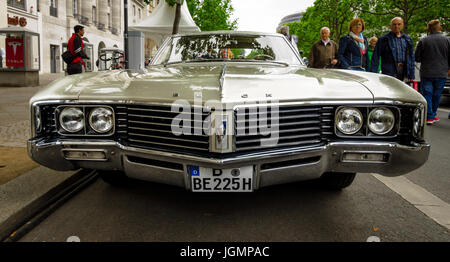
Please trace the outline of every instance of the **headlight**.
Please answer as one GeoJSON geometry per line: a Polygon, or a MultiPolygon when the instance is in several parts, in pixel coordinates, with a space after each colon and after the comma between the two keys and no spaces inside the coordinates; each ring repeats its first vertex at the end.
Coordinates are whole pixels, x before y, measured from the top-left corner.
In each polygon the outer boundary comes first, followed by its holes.
{"type": "Polygon", "coordinates": [[[78,132],[84,128],[84,115],[83,111],[79,108],[71,107],[67,107],[62,110],[62,111],[59,116],[59,122],[62,128],[66,131],[72,133],[78,132]]]}
{"type": "Polygon", "coordinates": [[[92,129],[99,133],[105,133],[111,130],[114,124],[113,111],[107,108],[99,107],[91,111],[89,119],[89,123],[92,129]]]}
{"type": "Polygon", "coordinates": [[[393,129],[395,122],[395,117],[391,110],[387,108],[381,107],[379,108],[373,109],[370,113],[368,119],[368,126],[370,130],[374,133],[378,135],[383,135],[388,133],[393,129]]]}
{"type": "Polygon", "coordinates": [[[363,118],[361,113],[358,109],[354,108],[344,107],[337,112],[336,117],[336,126],[339,131],[347,135],[349,135],[357,133],[361,128],[363,124],[363,118]]]}
{"type": "Polygon", "coordinates": [[[34,113],[35,125],[35,129],[37,133],[41,132],[42,128],[42,124],[41,115],[40,107],[38,106],[37,106],[33,109],[35,110],[34,113]]]}

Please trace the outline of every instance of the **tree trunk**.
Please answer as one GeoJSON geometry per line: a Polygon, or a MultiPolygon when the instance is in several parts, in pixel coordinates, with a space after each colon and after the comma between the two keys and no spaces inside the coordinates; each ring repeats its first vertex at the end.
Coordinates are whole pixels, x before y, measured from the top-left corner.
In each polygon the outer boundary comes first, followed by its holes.
{"type": "Polygon", "coordinates": [[[178,0],[176,6],[176,10],[174,22],[173,26],[173,30],[172,34],[177,34],[178,32],[180,20],[181,12],[181,1],[178,0]]]}

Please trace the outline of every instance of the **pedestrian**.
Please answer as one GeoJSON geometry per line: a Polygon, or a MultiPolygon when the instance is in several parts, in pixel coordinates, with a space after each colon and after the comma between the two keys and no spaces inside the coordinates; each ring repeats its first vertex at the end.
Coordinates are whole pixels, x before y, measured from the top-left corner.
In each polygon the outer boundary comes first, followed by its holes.
{"type": "Polygon", "coordinates": [[[394,77],[395,77],[403,82],[406,77],[408,82],[413,82],[415,77],[414,66],[414,52],[412,39],[406,34],[402,33],[404,25],[402,17],[394,17],[390,23],[390,32],[379,38],[375,47],[372,58],[370,68],[371,72],[377,72],[380,62],[381,57],[381,73],[394,77]]]}
{"type": "Polygon", "coordinates": [[[415,53],[415,61],[420,62],[420,75],[423,95],[427,102],[427,124],[432,124],[436,122],[440,120],[436,115],[439,105],[442,92],[444,88],[447,76],[450,74],[450,39],[441,33],[442,28],[440,24],[439,20],[433,20],[428,23],[427,27],[428,35],[425,37],[419,40],[415,53]]]}
{"type": "MultiPolygon", "coordinates": [[[[375,36],[374,36],[370,38],[368,42],[369,43],[368,54],[368,64],[370,67],[371,63],[371,58],[372,58],[375,47],[378,40],[379,39],[375,36]]],[[[381,70],[381,62],[379,62],[379,64],[377,72],[378,74],[381,70]]]]}
{"type": "Polygon", "coordinates": [[[0,68],[3,68],[3,61],[5,58],[6,54],[4,48],[2,48],[4,47],[0,48],[0,68]]]}
{"type": "Polygon", "coordinates": [[[298,41],[298,39],[296,35],[290,35],[289,32],[289,27],[287,26],[282,26],[280,29],[280,33],[284,35],[289,42],[293,45],[297,53],[299,53],[298,46],[297,47],[298,41]]]}
{"type": "Polygon", "coordinates": [[[83,72],[82,64],[82,60],[80,59],[89,59],[89,57],[85,54],[83,50],[84,48],[83,38],[84,32],[84,27],[80,25],[76,25],[74,28],[74,32],[68,42],[68,49],[73,56],[74,58],[72,62],[67,66],[67,71],[68,75],[77,74],[79,74],[83,72]]]}
{"type": "Polygon", "coordinates": [[[232,52],[230,48],[224,48],[220,49],[219,53],[219,57],[223,59],[232,59],[234,58],[234,54],[232,52]]]}
{"type": "Polygon", "coordinates": [[[338,56],[339,64],[340,68],[361,71],[368,71],[368,42],[366,37],[362,33],[365,28],[365,24],[363,18],[355,18],[350,22],[349,27],[349,34],[345,35],[340,39],[339,43],[338,56]]]}
{"type": "Polygon", "coordinates": [[[330,29],[327,27],[322,27],[320,31],[321,40],[316,41],[311,48],[308,60],[309,62],[308,67],[317,68],[331,68],[335,66],[338,62],[337,58],[338,48],[337,44],[329,38],[330,34],[330,29]]]}

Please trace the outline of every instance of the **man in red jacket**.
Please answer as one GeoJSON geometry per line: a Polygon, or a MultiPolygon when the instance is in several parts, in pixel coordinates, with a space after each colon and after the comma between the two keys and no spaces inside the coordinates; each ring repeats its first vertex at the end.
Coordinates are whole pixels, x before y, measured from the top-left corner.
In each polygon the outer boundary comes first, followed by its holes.
{"type": "Polygon", "coordinates": [[[67,71],[68,75],[77,74],[83,73],[82,72],[82,65],[83,61],[80,59],[89,59],[89,57],[85,54],[83,50],[84,46],[82,38],[84,34],[84,27],[80,25],[76,25],[74,28],[75,34],[74,32],[68,42],[68,49],[73,56],[74,57],[75,57],[73,61],[67,66],[67,71]]]}

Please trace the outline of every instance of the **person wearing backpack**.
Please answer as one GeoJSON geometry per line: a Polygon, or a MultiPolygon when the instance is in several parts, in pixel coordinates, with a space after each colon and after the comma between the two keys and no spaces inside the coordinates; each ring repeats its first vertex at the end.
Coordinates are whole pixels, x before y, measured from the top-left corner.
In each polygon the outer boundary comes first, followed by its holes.
{"type": "Polygon", "coordinates": [[[89,59],[89,57],[85,54],[83,50],[84,48],[83,38],[84,32],[84,27],[80,25],[76,25],[74,28],[74,32],[68,42],[68,51],[72,54],[73,58],[72,62],[68,63],[67,70],[68,75],[77,74],[83,73],[82,72],[82,63],[83,63],[82,59],[89,59]]]}

